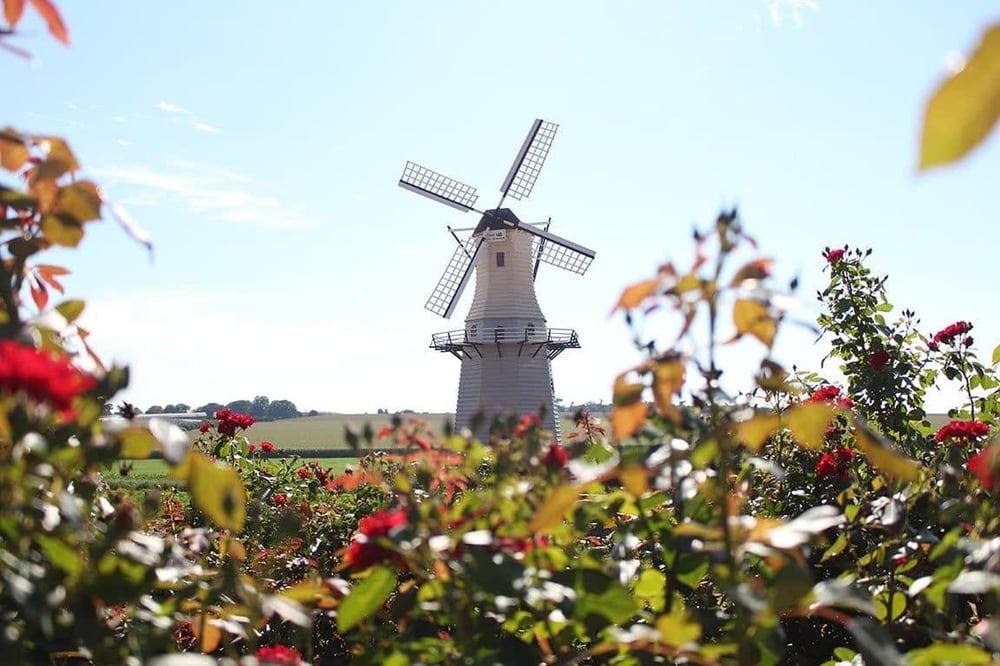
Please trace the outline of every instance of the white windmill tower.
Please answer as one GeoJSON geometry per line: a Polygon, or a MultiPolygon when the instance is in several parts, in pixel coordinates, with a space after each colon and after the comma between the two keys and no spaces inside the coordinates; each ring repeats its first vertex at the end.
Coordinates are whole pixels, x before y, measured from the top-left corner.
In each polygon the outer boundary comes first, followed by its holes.
{"type": "Polygon", "coordinates": [[[543,427],[559,435],[550,362],[565,349],[580,347],[575,329],[550,328],[538,304],[534,284],[540,261],[584,275],[596,252],[548,232],[549,223],[522,223],[503,203],[508,196],[521,201],[530,194],[559,126],[539,119],[534,122],[500,189],[501,197],[496,208],[484,211],[474,208],[477,198],[476,189],[408,161],[398,185],[463,212],[474,211],[482,216],[475,228],[448,229],[459,245],[424,308],[449,319],[474,271],[476,275],[475,294],[463,329],[433,334],[431,348],[452,354],[462,362],[456,411],[456,428],[469,427],[477,415],[485,417],[478,436],[483,437],[489,424],[497,417],[538,413],[544,407],[543,427]]]}

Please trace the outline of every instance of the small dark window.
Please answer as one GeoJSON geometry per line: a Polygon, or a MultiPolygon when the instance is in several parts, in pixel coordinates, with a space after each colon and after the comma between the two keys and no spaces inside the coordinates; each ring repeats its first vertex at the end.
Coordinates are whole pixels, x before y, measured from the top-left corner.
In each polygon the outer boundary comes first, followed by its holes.
{"type": "Polygon", "coordinates": [[[503,267],[505,264],[505,256],[504,252],[496,252],[496,263],[497,267],[503,267]]]}

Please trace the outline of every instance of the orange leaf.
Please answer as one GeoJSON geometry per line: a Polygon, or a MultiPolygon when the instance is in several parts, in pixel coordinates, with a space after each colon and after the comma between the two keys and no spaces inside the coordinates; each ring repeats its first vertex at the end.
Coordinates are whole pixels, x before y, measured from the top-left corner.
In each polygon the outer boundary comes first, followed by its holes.
{"type": "Polygon", "coordinates": [[[56,276],[66,275],[71,272],[64,267],[52,265],[39,265],[34,267],[35,272],[40,279],[54,288],[60,293],[64,293],[64,287],[56,278],[56,276]]]}
{"type": "Polygon", "coordinates": [[[537,510],[528,528],[534,533],[546,532],[559,525],[572,507],[577,503],[580,493],[579,487],[571,484],[566,484],[555,488],[537,510]]]}
{"type": "Polygon", "coordinates": [[[24,0],[3,0],[4,17],[9,26],[13,27],[18,23],[23,13],[24,5],[24,0]]]}
{"type": "Polygon", "coordinates": [[[770,436],[780,425],[780,418],[774,413],[761,413],[748,420],[737,424],[737,431],[739,439],[753,451],[759,451],[770,436]]]}
{"type": "Polygon", "coordinates": [[[33,276],[30,276],[28,281],[32,298],[39,311],[43,310],[47,304],[48,300],[48,292],[43,283],[33,276]]]}
{"type": "Polygon", "coordinates": [[[759,280],[770,276],[770,267],[774,259],[766,258],[762,258],[747,263],[738,270],[732,279],[730,286],[737,287],[747,280],[759,280]]]}
{"type": "Polygon", "coordinates": [[[633,309],[639,306],[645,299],[654,294],[660,284],[659,279],[651,279],[639,282],[628,287],[624,290],[618,302],[611,312],[612,314],[620,309],[633,309]]]}
{"type": "Polygon", "coordinates": [[[673,396],[679,394],[685,380],[685,367],[679,355],[672,355],[662,357],[656,361],[653,371],[654,380],[652,386],[655,402],[658,410],[678,425],[681,421],[681,413],[673,403],[673,396]]]}
{"type": "Polygon", "coordinates": [[[0,167],[9,171],[17,171],[27,162],[30,156],[28,149],[24,141],[15,133],[10,130],[3,130],[0,134],[0,167]]]}
{"type": "Polygon", "coordinates": [[[50,34],[65,45],[69,45],[69,38],[67,28],[56,6],[49,0],[29,0],[32,4],[46,22],[50,34]]]}
{"type": "Polygon", "coordinates": [[[768,347],[772,346],[777,330],[777,323],[770,315],[766,304],[752,299],[737,299],[734,304],[733,317],[737,332],[737,338],[747,333],[755,337],[768,347]]]}
{"type": "Polygon", "coordinates": [[[626,378],[626,372],[616,378],[613,395],[613,404],[611,416],[613,435],[616,439],[628,437],[634,434],[644,422],[647,415],[647,406],[642,400],[643,384],[630,382],[626,378]]]}

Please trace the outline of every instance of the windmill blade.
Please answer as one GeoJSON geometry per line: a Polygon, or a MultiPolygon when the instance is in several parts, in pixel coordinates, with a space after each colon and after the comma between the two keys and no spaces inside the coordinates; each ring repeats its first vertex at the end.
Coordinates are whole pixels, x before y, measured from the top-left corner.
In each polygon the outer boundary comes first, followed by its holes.
{"type": "Polygon", "coordinates": [[[473,272],[477,258],[483,244],[483,237],[471,237],[457,247],[442,276],[425,304],[426,309],[445,318],[450,318],[473,272]]]}
{"type": "Polygon", "coordinates": [[[533,124],[500,189],[504,198],[509,196],[521,201],[529,196],[546,158],[558,128],[557,124],[536,119],[533,124]]]}
{"type": "Polygon", "coordinates": [[[526,224],[519,226],[520,230],[533,234],[537,238],[532,248],[535,259],[581,275],[585,273],[596,255],[595,251],[575,243],[550,232],[526,224]]]}
{"type": "Polygon", "coordinates": [[[407,161],[402,175],[398,183],[400,187],[465,212],[472,210],[478,198],[476,188],[469,186],[412,162],[407,161]]]}

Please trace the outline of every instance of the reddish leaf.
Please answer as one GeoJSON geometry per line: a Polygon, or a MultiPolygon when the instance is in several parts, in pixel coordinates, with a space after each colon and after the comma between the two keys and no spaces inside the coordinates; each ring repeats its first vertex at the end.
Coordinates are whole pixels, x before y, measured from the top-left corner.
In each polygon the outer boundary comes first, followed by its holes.
{"type": "Polygon", "coordinates": [[[60,293],[64,293],[64,287],[55,277],[70,274],[70,270],[60,266],[50,265],[39,265],[34,267],[35,273],[38,278],[54,288],[60,293]]]}
{"type": "MultiPolygon", "coordinates": [[[[45,21],[49,30],[50,34],[65,45],[69,45],[69,38],[67,28],[56,6],[49,0],[29,0],[45,21]]],[[[7,1],[5,0],[5,10],[7,1]]]]}
{"type": "Polygon", "coordinates": [[[9,26],[13,27],[18,23],[23,13],[24,5],[24,0],[3,0],[4,17],[9,26]]]}
{"type": "Polygon", "coordinates": [[[627,287],[623,292],[618,302],[610,313],[612,314],[620,309],[633,309],[639,306],[645,299],[654,294],[661,282],[657,279],[645,280],[627,287]]]}
{"type": "Polygon", "coordinates": [[[32,298],[39,311],[44,310],[48,301],[48,292],[43,283],[42,283],[33,275],[29,273],[28,281],[32,298]]]}

